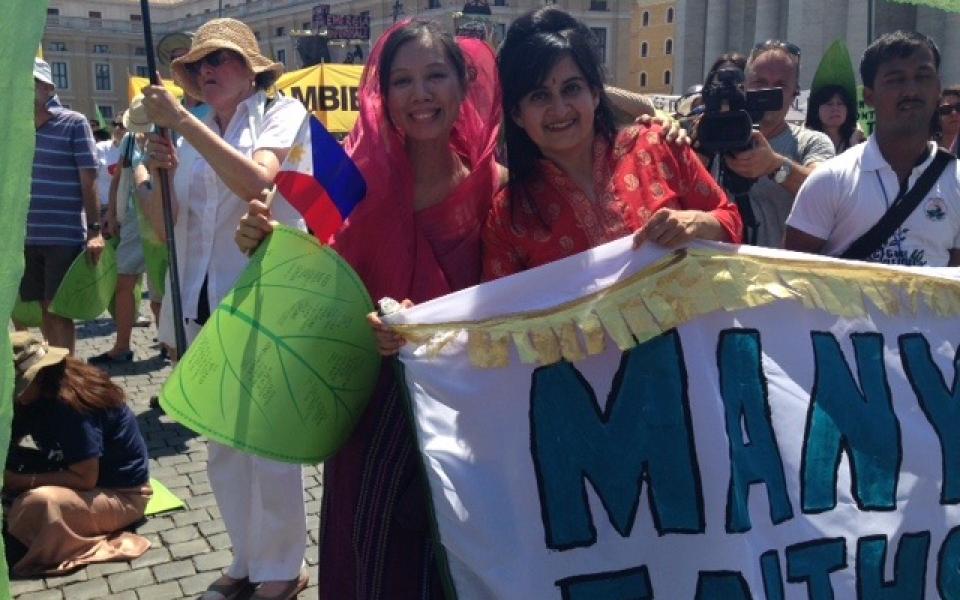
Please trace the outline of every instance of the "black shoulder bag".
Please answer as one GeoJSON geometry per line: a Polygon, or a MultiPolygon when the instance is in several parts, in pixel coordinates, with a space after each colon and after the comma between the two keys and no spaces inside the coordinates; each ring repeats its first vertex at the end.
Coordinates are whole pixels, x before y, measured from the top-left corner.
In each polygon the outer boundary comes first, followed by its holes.
{"type": "Polygon", "coordinates": [[[877,223],[855,241],[851,245],[839,258],[856,260],[865,260],[876,251],[881,248],[917,207],[933,186],[945,169],[955,158],[942,149],[938,149],[933,161],[920,176],[913,187],[906,193],[898,197],[877,223]]]}

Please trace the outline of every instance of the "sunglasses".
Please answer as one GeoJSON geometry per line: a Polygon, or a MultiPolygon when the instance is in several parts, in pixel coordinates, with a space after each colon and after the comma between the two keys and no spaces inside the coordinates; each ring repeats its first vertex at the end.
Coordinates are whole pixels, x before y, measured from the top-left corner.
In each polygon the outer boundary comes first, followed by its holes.
{"type": "Polygon", "coordinates": [[[801,56],[801,51],[799,47],[792,43],[774,39],[769,39],[754,46],[752,54],[755,55],[762,51],[773,49],[781,49],[798,58],[798,60],[801,56]]]}
{"type": "Polygon", "coordinates": [[[950,104],[949,103],[943,104],[937,107],[937,113],[942,116],[947,116],[955,112],[960,114],[960,102],[956,103],[950,104]]]}
{"type": "Polygon", "coordinates": [[[187,71],[192,75],[198,75],[203,65],[207,65],[212,68],[216,68],[227,62],[237,57],[236,53],[230,50],[222,49],[211,53],[199,60],[186,65],[187,71]]]}

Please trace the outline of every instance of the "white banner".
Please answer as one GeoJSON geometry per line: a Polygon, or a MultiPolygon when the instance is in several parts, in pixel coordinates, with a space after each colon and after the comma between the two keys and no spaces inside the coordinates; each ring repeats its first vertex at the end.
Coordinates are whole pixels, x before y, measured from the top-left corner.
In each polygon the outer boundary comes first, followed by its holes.
{"type": "Polygon", "coordinates": [[[702,244],[672,254],[649,246],[633,252],[625,239],[532,271],[456,293],[405,311],[391,320],[415,340],[404,347],[401,358],[431,492],[436,523],[456,596],[460,599],[811,599],[960,598],[960,389],[956,365],[960,325],[960,284],[949,271],[873,266],[776,251],[702,244]]]}

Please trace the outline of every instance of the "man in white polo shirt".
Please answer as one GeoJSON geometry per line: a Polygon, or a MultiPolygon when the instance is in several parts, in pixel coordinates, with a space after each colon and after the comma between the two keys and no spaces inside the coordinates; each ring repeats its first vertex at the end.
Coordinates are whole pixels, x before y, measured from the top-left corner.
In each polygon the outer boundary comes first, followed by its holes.
{"type": "Polygon", "coordinates": [[[803,184],[787,221],[784,248],[791,250],[861,259],[880,263],[919,266],[955,266],[960,264],[960,166],[952,159],[913,211],[887,235],[873,236],[875,244],[859,242],[901,197],[905,197],[937,155],[937,145],[929,141],[932,121],[940,95],[939,65],[941,56],[933,41],[920,33],[897,31],[880,37],[865,51],[860,67],[866,103],[875,109],[877,127],[867,142],[823,163],[803,184]],[[851,256],[857,252],[850,247],[864,249],[862,256],[851,256]]]}

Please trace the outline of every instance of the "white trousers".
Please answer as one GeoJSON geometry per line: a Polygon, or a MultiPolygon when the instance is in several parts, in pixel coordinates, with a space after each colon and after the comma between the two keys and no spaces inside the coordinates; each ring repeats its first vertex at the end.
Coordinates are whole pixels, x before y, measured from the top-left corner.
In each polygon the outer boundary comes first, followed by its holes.
{"type": "Polygon", "coordinates": [[[248,578],[253,582],[293,580],[297,578],[304,564],[307,537],[306,514],[302,469],[300,465],[283,463],[249,454],[212,441],[208,441],[208,476],[232,545],[234,561],[226,573],[233,578],[248,578]]]}

